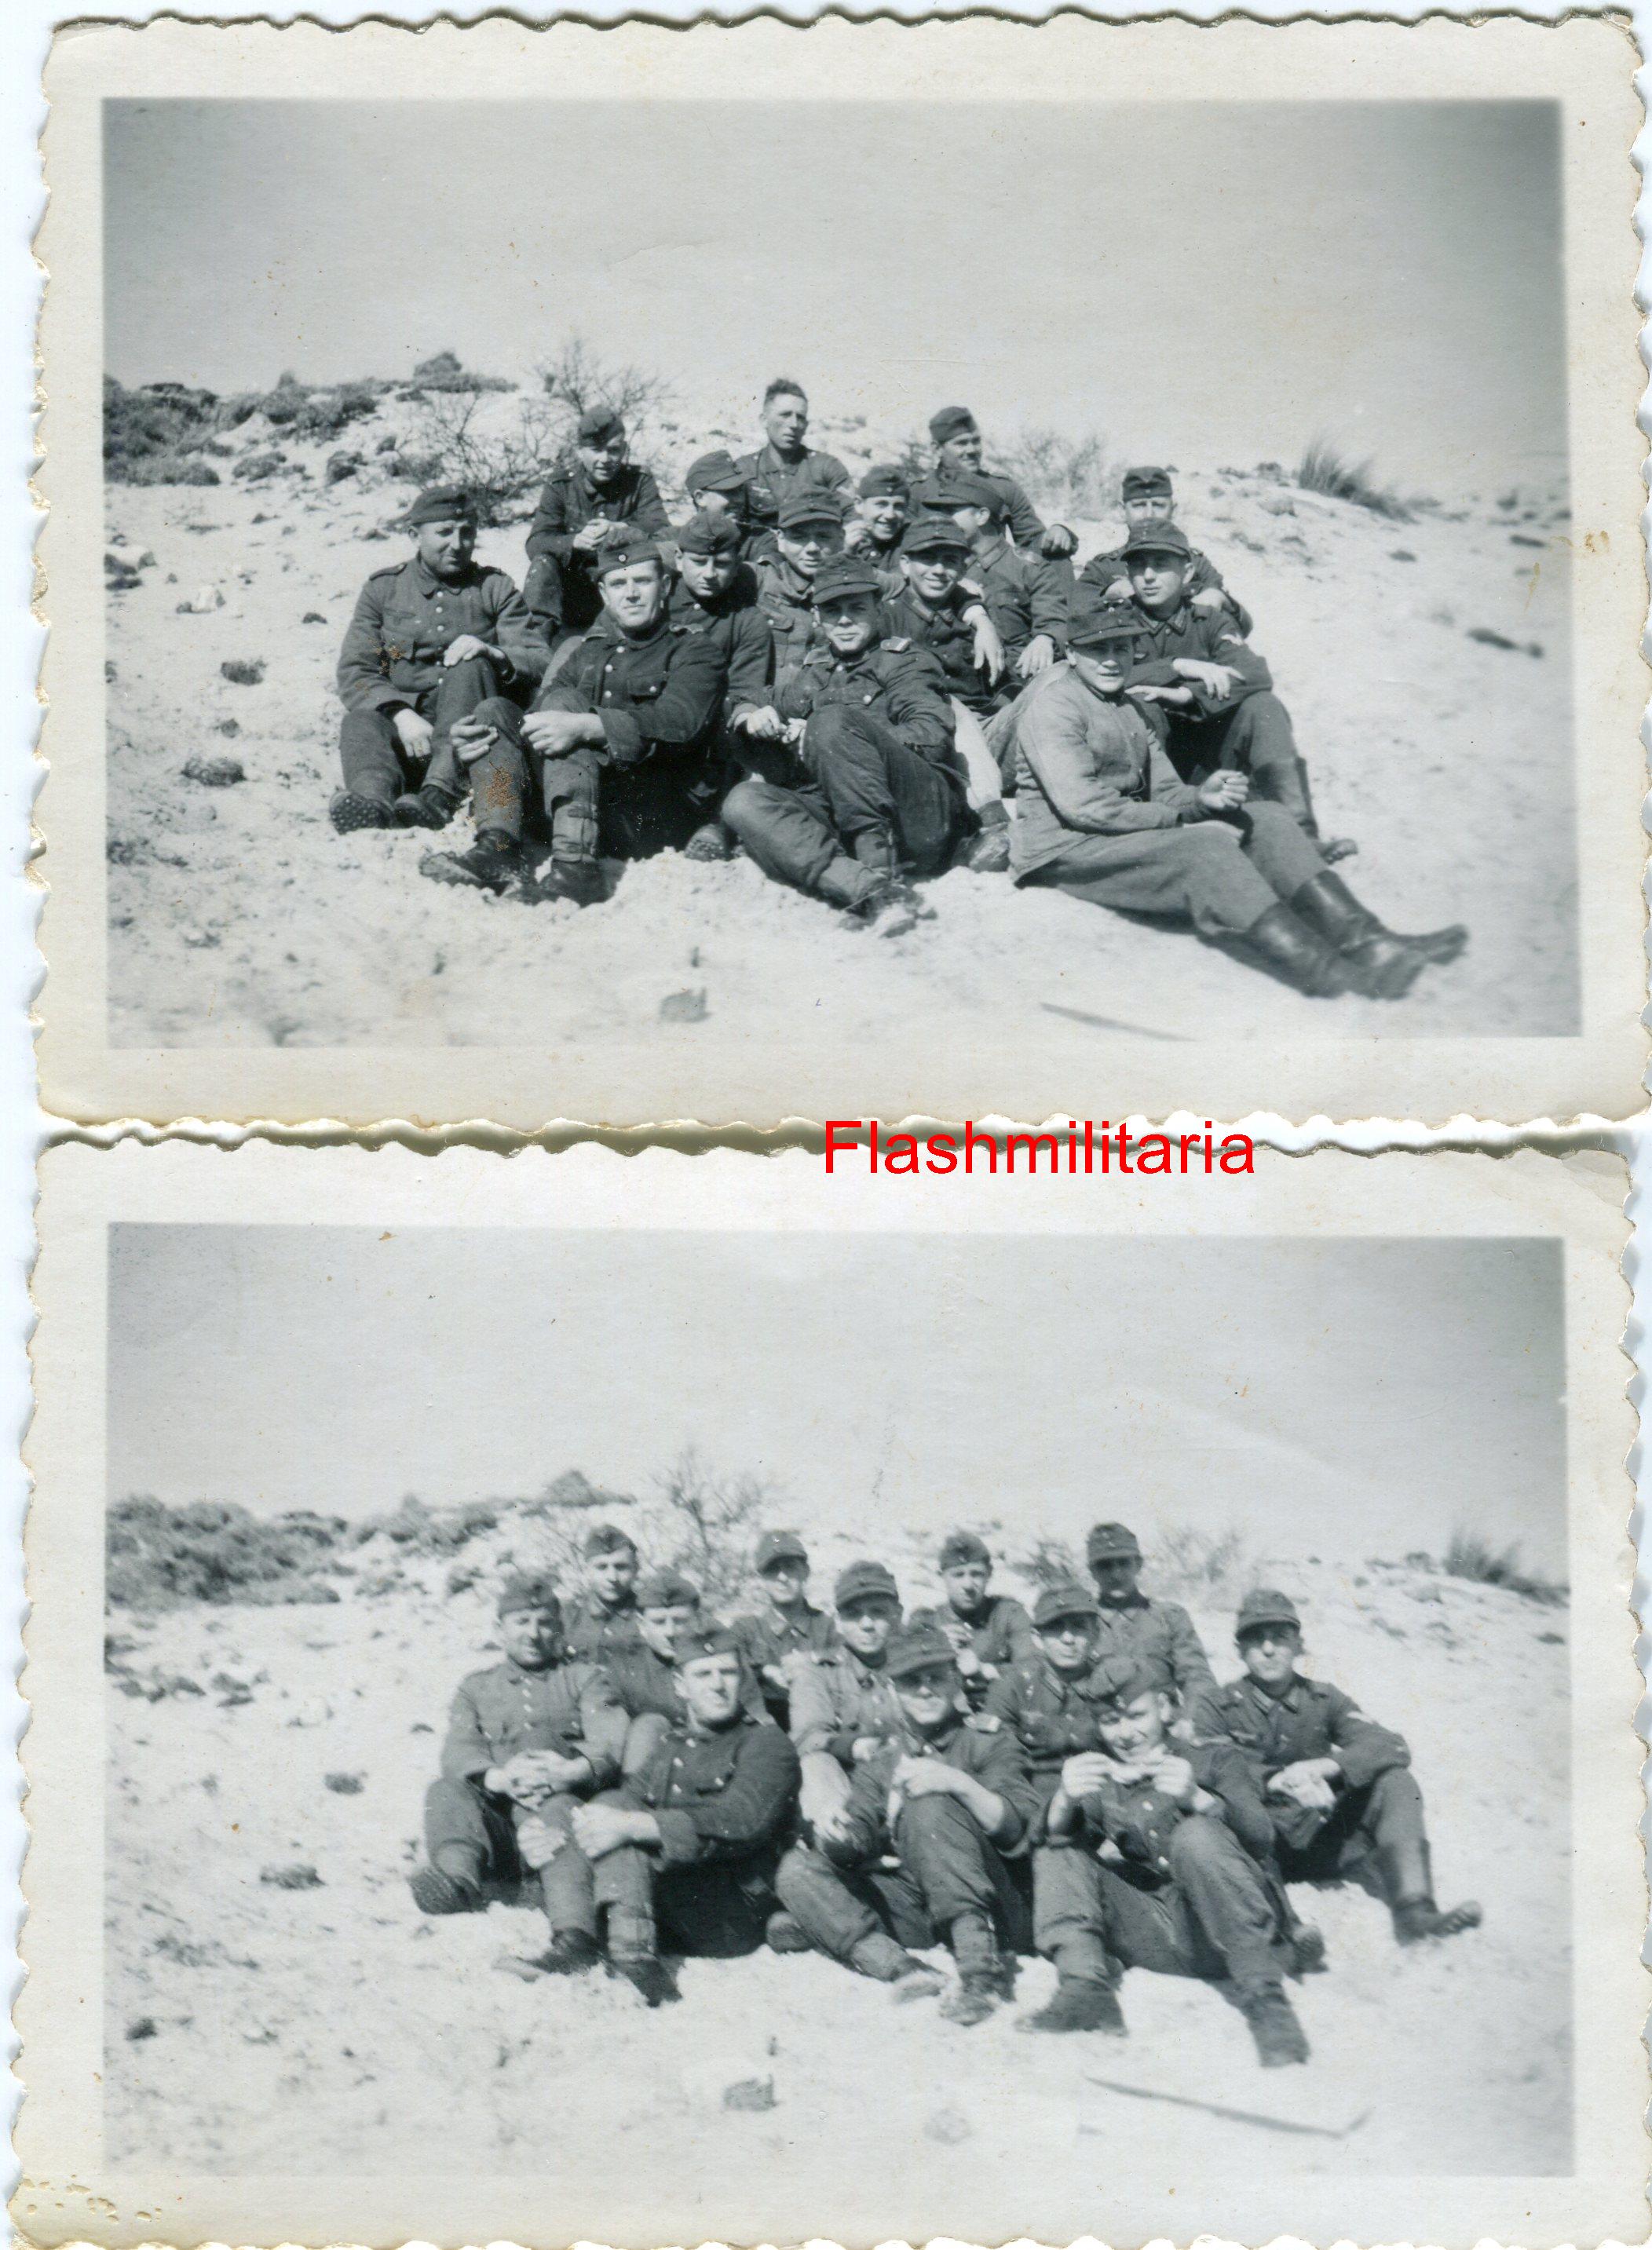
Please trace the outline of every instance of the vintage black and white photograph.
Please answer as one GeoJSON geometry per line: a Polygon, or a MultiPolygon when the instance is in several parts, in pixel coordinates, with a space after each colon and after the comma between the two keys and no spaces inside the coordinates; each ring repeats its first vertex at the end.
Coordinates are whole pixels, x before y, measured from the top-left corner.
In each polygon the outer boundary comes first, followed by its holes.
{"type": "Polygon", "coordinates": [[[475,90],[468,39],[172,28],[64,48],[65,116],[99,178],[101,734],[58,753],[101,761],[104,1042],[146,1115],[220,1089],[208,1114],[751,1119],[854,1108],[1040,1116],[1093,1084],[1130,1107],[1172,1071],[1177,1101],[1400,1114],[1497,1108],[1480,1063],[1529,1059],[1503,1115],[1622,1105],[1598,1085],[1542,1073],[1613,1021],[1591,965],[1614,896],[1596,871],[1635,798],[1634,714],[1614,739],[1590,634],[1611,630],[1636,507],[1628,69],[1619,213],[1576,169],[1612,137],[1617,35],[1602,25],[1378,27],[847,27],[655,34],[647,98],[625,98],[620,59],[569,30],[596,92],[558,92],[543,35],[520,34],[522,76],[475,90]],[[1614,230],[1624,313],[1621,517],[1597,520],[1608,357],[1576,369],[1614,230]],[[706,61],[707,38],[762,64],[745,78],[706,61]],[[1579,71],[1602,91],[1584,127],[1565,92],[1579,71]],[[269,45],[294,91],[246,73],[269,45]]]}
{"type": "MultiPolygon", "coordinates": [[[[45,1298],[41,1502],[74,1567],[84,1758],[63,1810],[64,1671],[31,1668],[38,1895],[63,1916],[88,1880],[51,1881],[67,1820],[101,1816],[85,2023],[61,1953],[37,1965],[25,2000],[24,2085],[37,2036],[96,2056],[79,2177],[111,2199],[102,2216],[26,2190],[19,2214],[36,2239],[135,2240],[161,2227],[254,2240],[401,2233],[533,2241],[1142,2236],[1179,2230],[1471,2240],[1517,2206],[1535,2242],[1628,2226],[1641,2191],[1635,1772],[1613,1182],[1471,1159],[1268,1161],[1254,1190],[1183,1182],[1107,1214],[1074,1183],[1032,1232],[969,1230],[933,1182],[912,1224],[784,1157],[750,1204],[750,1159],[459,1158],[171,1149],[89,1152],[47,1202],[50,1230],[71,1184],[108,1203],[73,1250],[107,1333],[100,1491],[53,1479],[50,1401],[67,1316],[45,1298]]],[[[59,1650],[72,1598],[42,1554],[35,1603],[59,1650]]],[[[78,2136],[30,2094],[48,2184],[78,2136]]]]}

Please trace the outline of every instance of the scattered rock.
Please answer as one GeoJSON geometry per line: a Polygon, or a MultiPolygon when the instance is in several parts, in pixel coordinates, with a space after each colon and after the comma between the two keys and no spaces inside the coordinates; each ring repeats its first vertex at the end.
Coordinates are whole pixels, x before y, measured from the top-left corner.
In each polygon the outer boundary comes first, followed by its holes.
{"type": "Polygon", "coordinates": [[[1415,554],[1410,550],[1401,549],[1391,550],[1389,559],[1398,562],[1414,562],[1417,559],[1415,554]]]}
{"type": "Polygon", "coordinates": [[[221,676],[234,684],[254,686],[259,684],[265,677],[266,666],[264,660],[226,659],[219,666],[221,676]]]}
{"type": "Polygon", "coordinates": [[[245,782],[246,776],[242,762],[232,756],[204,757],[194,756],[186,761],[182,770],[184,777],[204,786],[217,788],[232,786],[245,782]]]}
{"type": "Polygon", "coordinates": [[[381,436],[377,442],[374,451],[378,454],[382,455],[397,451],[399,442],[395,433],[391,432],[381,436]]]}
{"type": "Polygon", "coordinates": [[[240,731],[239,722],[231,716],[215,722],[215,731],[227,737],[238,736],[240,731]]]}
{"type": "Polygon", "coordinates": [[[261,1869],[259,1880],[262,1884],[287,1890],[305,1890],[322,1887],[322,1879],[312,1863],[294,1862],[283,1865],[269,1865],[261,1869]]]}
{"type": "Polygon", "coordinates": [[[278,473],[287,466],[287,456],[278,448],[265,452],[248,455],[238,463],[232,473],[234,478],[250,482],[261,481],[278,473]]]}
{"type": "Polygon", "coordinates": [[[128,2041],[139,2041],[156,2037],[158,2028],[151,2017],[145,2015],[135,2019],[127,2027],[125,2035],[128,2041]]]}
{"type": "Polygon", "coordinates": [[[307,625],[325,625],[328,621],[323,613],[309,610],[302,616],[301,622],[307,625]]]}
{"type": "Polygon", "coordinates": [[[722,2093],[722,2106],[728,2110],[760,2112],[772,2109],[778,2105],[772,2077],[742,2079],[727,2086],[722,2093]]]}
{"type": "Polygon", "coordinates": [[[659,1017],[662,1022],[697,1023],[706,1019],[708,1013],[705,987],[683,990],[666,996],[660,1004],[659,1017]]]}
{"type": "Polygon", "coordinates": [[[1542,549],[1548,543],[1545,540],[1525,534],[1516,532],[1510,535],[1510,543],[1527,548],[1542,549]]]}
{"type": "Polygon", "coordinates": [[[927,2120],[923,2129],[926,2137],[944,2145],[955,2145],[971,2136],[974,2128],[958,2109],[948,2108],[938,2111],[927,2120]]]}
{"type": "Polygon", "coordinates": [[[184,945],[195,949],[214,949],[222,942],[216,931],[198,927],[186,928],[182,933],[184,945]]]}
{"type": "Polygon", "coordinates": [[[152,550],[146,549],[137,559],[135,568],[141,569],[156,567],[157,558],[152,550]]]}
{"type": "Polygon", "coordinates": [[[362,1793],[366,1776],[361,1773],[342,1772],[330,1772],[324,1776],[324,1786],[334,1793],[343,1795],[356,1795],[362,1793]]]}
{"type": "Polygon", "coordinates": [[[207,614],[225,607],[225,597],[220,588],[209,584],[199,587],[196,592],[176,604],[176,611],[179,614],[207,614]]]}
{"type": "Polygon", "coordinates": [[[113,660],[106,659],[104,669],[106,684],[114,684],[118,677],[116,668],[113,660]]]}
{"type": "Polygon", "coordinates": [[[1289,493],[1282,490],[1270,489],[1256,494],[1257,503],[1264,511],[1277,515],[1294,515],[1296,512],[1295,503],[1289,493]]]}
{"type": "Polygon", "coordinates": [[[364,465],[363,456],[357,451],[341,450],[328,456],[325,465],[325,481],[329,487],[354,476],[364,465]]]}
{"type": "Polygon", "coordinates": [[[1468,628],[1466,637],[1476,642],[1506,651],[1517,650],[1517,644],[1494,629],[1483,626],[1468,628]]]}

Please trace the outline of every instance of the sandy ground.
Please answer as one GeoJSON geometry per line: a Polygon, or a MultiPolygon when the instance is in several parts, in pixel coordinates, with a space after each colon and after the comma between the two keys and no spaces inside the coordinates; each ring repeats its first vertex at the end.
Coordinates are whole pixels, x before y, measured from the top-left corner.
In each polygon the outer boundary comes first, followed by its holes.
{"type": "MultiPolygon", "coordinates": [[[[1552,503],[1496,497],[1397,524],[1248,469],[1181,474],[1183,518],[1256,615],[1255,638],[1295,715],[1326,833],[1353,835],[1362,853],[1344,873],[1395,928],[1468,922],[1470,951],[1401,1004],[1307,1002],[1188,936],[960,871],[930,887],[937,920],[892,944],[867,945],[819,905],[769,885],[749,862],[699,868],[674,855],[627,872],[617,902],[584,914],[440,889],[416,873],[427,836],[333,835],[325,808],[337,776],[334,663],[355,595],[367,575],[404,552],[398,536],[377,537],[409,494],[373,466],[374,422],[343,439],[370,455],[363,477],[324,487],[325,446],[283,443],[295,466],[260,483],[190,487],[109,488],[109,551],[142,567],[135,587],[109,597],[108,805],[111,1039],[158,1047],[513,1046],[586,1053],[645,1045],[660,1056],[722,1038],[784,1039],[804,1020],[825,1053],[904,1052],[914,1022],[989,1054],[1038,1039],[1052,1063],[1089,1061],[1109,1025],[1172,1039],[1274,1035],[1565,1034],[1577,1025],[1566,524],[1552,503]],[[245,783],[211,789],[183,776],[191,756],[238,756],[245,783]],[[684,990],[704,994],[705,1021],[661,1020],[660,1002],[684,990]],[[233,685],[222,663],[262,662],[258,685],[233,685]],[[225,606],[181,611],[202,590],[225,606]]],[[[486,535],[482,556],[522,576],[522,528],[486,535]]],[[[865,436],[821,428],[819,440],[861,466],[865,436]]],[[[250,452],[271,441],[256,418],[236,438],[250,452]]],[[[1081,556],[1114,532],[1082,523],[1081,556]]]]}
{"type": "MultiPolygon", "coordinates": [[[[543,2175],[567,2182],[550,2232],[653,2240],[664,2210],[679,2240],[956,2233],[1062,2240],[1105,2227],[1107,2180],[1263,2180],[1324,2170],[1400,2175],[1541,2173],[1570,2168],[1567,1678],[1564,1612],[1401,1564],[1368,1563],[1350,1577],[1297,1557],[1265,1566],[1305,1596],[1324,1668],[1409,1736],[1430,1808],[1441,1896],[1481,1898],[1484,1928],[1451,1944],[1401,1955],[1379,1905],[1358,1894],[1298,1894],[1329,1939],[1332,1971],[1298,1989],[1315,2057],[1305,2071],[1261,2073],[1242,2021],[1206,1987],[1132,1971],[1125,1984],[1129,2041],[1026,2039],[1012,2023],[1050,1988],[1047,1964],[1025,1964],[1018,2007],[967,2033],[812,1957],[686,1965],[682,2005],[652,2015],[615,1983],[522,1984],[491,1966],[502,1950],[530,1948],[543,1922],[518,1908],[446,1923],[421,1919],[405,1888],[449,1693],[464,1672],[490,1657],[491,1623],[478,1590],[446,1596],[446,1563],[411,1565],[378,1597],[348,1589],[340,1605],[113,1614],[114,1675],[156,1694],[109,1693],[105,2115],[108,2152],[217,2175],[543,2175]],[[729,2109],[725,2090],[751,2078],[772,2085],[772,2108],[729,2109]],[[300,1862],[315,1870],[315,1888],[273,1888],[260,1871],[300,1862]],[[328,1775],[357,1777],[356,1794],[330,1791],[328,1775]]],[[[1199,1610],[1199,1625],[1224,1673],[1231,1614],[1199,1610]]],[[[384,1562],[371,1547],[356,1556],[363,1581],[384,1562]]]]}

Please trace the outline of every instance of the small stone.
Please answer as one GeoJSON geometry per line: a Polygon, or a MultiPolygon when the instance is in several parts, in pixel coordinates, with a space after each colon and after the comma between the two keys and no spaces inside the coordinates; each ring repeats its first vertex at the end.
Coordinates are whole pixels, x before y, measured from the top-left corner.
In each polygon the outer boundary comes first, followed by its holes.
{"type": "Polygon", "coordinates": [[[127,2027],[125,2036],[130,2041],[140,2041],[155,2037],[157,2033],[157,2027],[152,2017],[145,2015],[135,2019],[127,2027]]]}
{"type": "Polygon", "coordinates": [[[215,731],[226,737],[238,736],[240,731],[239,722],[232,717],[222,719],[215,723],[215,731]]]}
{"type": "Polygon", "coordinates": [[[356,1795],[362,1793],[364,1784],[365,1776],[361,1772],[328,1772],[324,1777],[324,1786],[334,1793],[343,1795],[356,1795]]]}
{"type": "Polygon", "coordinates": [[[778,2106],[772,2077],[738,2080],[725,2088],[722,2099],[723,2108],[728,2110],[758,2112],[770,2110],[778,2106]]]}
{"type": "Polygon", "coordinates": [[[221,676],[233,684],[253,686],[259,684],[264,680],[266,666],[263,660],[227,659],[219,666],[221,676]]]}
{"type": "Polygon", "coordinates": [[[303,615],[301,622],[307,625],[325,625],[328,621],[322,613],[309,610],[303,615]]]}
{"type": "Polygon", "coordinates": [[[296,1862],[282,1865],[269,1865],[260,1870],[259,1881],[267,1886],[290,1890],[305,1890],[322,1887],[322,1880],[314,1864],[296,1862]]]}
{"type": "Polygon", "coordinates": [[[659,1004],[660,1020],[668,1022],[695,1023],[705,1020],[708,1013],[705,987],[681,990],[666,996],[659,1004]]]}
{"type": "Polygon", "coordinates": [[[182,932],[183,944],[194,949],[215,949],[221,942],[217,932],[199,927],[190,927],[182,932]]]}
{"type": "Polygon", "coordinates": [[[974,2128],[959,2110],[949,2108],[937,2111],[926,2121],[923,2129],[926,2137],[944,2145],[955,2145],[971,2136],[974,2128]]]}
{"type": "Polygon", "coordinates": [[[232,786],[245,782],[246,777],[243,762],[230,756],[204,757],[194,756],[186,761],[182,770],[184,777],[204,786],[218,788],[232,786]]]}

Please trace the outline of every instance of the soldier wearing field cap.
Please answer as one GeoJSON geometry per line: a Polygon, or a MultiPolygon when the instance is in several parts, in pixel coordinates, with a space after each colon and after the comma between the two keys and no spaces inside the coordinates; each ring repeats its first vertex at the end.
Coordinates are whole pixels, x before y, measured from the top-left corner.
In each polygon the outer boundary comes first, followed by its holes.
{"type": "Polygon", "coordinates": [[[826,562],[842,554],[845,525],[841,505],[833,493],[805,489],[788,498],[780,510],[774,533],[774,552],[757,563],[758,603],[773,638],[777,676],[801,663],[815,638],[815,580],[826,562]]]}
{"type": "MultiPolygon", "coordinates": [[[[950,510],[919,515],[903,534],[900,561],[904,584],[885,604],[889,630],[929,652],[941,666],[950,695],[978,716],[988,715],[999,707],[1005,668],[1005,649],[979,588],[964,581],[971,542],[950,510]]],[[[937,497],[964,505],[963,496],[948,486],[933,488],[937,497]]]]}
{"type": "MultiPolygon", "coordinates": [[[[1121,500],[1127,539],[1138,531],[1171,521],[1174,513],[1173,485],[1170,471],[1158,466],[1134,466],[1124,471],[1121,483],[1121,500]]],[[[1213,615],[1227,611],[1241,637],[1248,636],[1253,625],[1249,613],[1227,590],[1220,571],[1205,554],[1195,549],[1191,555],[1185,596],[1192,605],[1213,615]]],[[[1078,578],[1106,602],[1129,602],[1132,594],[1122,542],[1091,557],[1084,565],[1078,578]]]]}
{"type": "Polygon", "coordinates": [[[902,537],[912,512],[910,480],[901,468],[891,465],[875,465],[866,472],[858,485],[856,508],[846,524],[847,549],[877,569],[888,592],[898,593],[905,584],[899,561],[902,537]]]}
{"type": "Polygon", "coordinates": [[[715,752],[726,675],[723,655],[715,639],[669,618],[667,564],[658,544],[632,532],[603,549],[598,565],[603,611],[564,665],[545,683],[525,720],[500,701],[486,704],[454,734],[459,754],[470,768],[476,842],[469,852],[428,854],[421,871],[436,880],[515,894],[529,903],[564,901],[581,908],[607,896],[598,852],[624,859],[645,858],[667,848],[692,849],[695,857],[722,857],[725,847],[714,825],[721,768],[715,752]],[[550,838],[551,861],[536,877],[522,858],[523,826],[530,794],[542,811],[550,838]]]}
{"type": "Polygon", "coordinates": [[[1403,1737],[1366,1718],[1351,1696],[1301,1673],[1302,1624],[1296,1604],[1278,1589],[1257,1589],[1246,1595],[1238,1613],[1234,1637],[1245,1670],[1240,1681],[1203,1693],[1193,1715],[1199,1733],[1233,1746],[1249,1762],[1271,1816],[1280,1872],[1286,1881],[1355,1881],[1386,1903],[1400,1943],[1455,1936],[1480,1924],[1482,1910],[1473,1901],[1443,1910],[1435,1902],[1421,1791],[1410,1768],[1410,1751],[1403,1737]]]}
{"type": "Polygon", "coordinates": [[[1061,523],[1046,527],[1021,486],[1013,477],[983,469],[983,438],[971,410],[961,406],[942,408],[930,418],[929,430],[935,449],[935,466],[937,475],[957,471],[985,475],[1001,496],[1004,519],[1017,546],[1059,561],[1071,556],[1076,543],[1073,532],[1061,523]]]}
{"type": "Polygon", "coordinates": [[[742,559],[750,560],[752,543],[760,535],[750,517],[747,478],[727,449],[716,449],[702,456],[691,464],[684,477],[684,491],[697,512],[728,516],[736,525],[740,535],[742,559]]]}
{"type": "Polygon", "coordinates": [[[709,636],[722,655],[725,675],[722,723],[738,727],[744,714],[769,702],[774,672],[773,640],[765,616],[758,605],[757,576],[752,565],[742,559],[739,527],[729,514],[702,510],[677,535],[677,578],[671,593],[668,614],[672,623],[709,636]]]}
{"type": "Polygon", "coordinates": [[[1004,498],[990,480],[978,473],[957,472],[919,487],[915,496],[926,509],[950,514],[970,542],[961,592],[978,591],[1001,645],[1006,680],[1023,681],[1036,676],[1064,652],[1072,578],[1070,566],[1011,544],[1004,534],[1004,498]]]}
{"type": "Polygon", "coordinates": [[[944,1605],[915,1611],[909,1622],[932,1625],[944,1633],[955,1651],[971,1707],[979,1708],[991,1685],[1005,1669],[1029,1660],[1034,1653],[1032,1623],[1025,1606],[1013,1596],[989,1591],[993,1557],[984,1540],[964,1529],[949,1534],[939,1550],[938,1567],[947,1594],[944,1605]]]}
{"type": "MultiPolygon", "coordinates": [[[[676,1690],[675,1653],[682,1640],[716,1626],[719,1621],[707,1615],[700,1586],[681,1571],[667,1568],[644,1572],[636,1581],[633,1593],[638,1637],[635,1646],[613,1646],[601,1658],[632,1722],[625,1754],[625,1769],[630,1772],[652,1749],[660,1721],[674,1721],[681,1709],[676,1690]]],[[[754,1674],[743,1681],[742,1707],[763,1716],[764,1707],[754,1674]]]]}
{"type": "Polygon", "coordinates": [[[1054,1998],[1022,2026],[1033,2033],[1124,2032],[1116,1989],[1123,1968],[1220,1981],[1248,2020],[1263,2067],[1305,2063],[1309,2048],[1282,1981],[1296,1969],[1281,1893],[1270,1868],[1271,1825],[1244,1760],[1227,1743],[1186,1742],[1171,1731],[1177,1709],[1171,1677],[1159,1660],[1133,1653],[1102,1660],[1094,1678],[1099,1748],[1068,1760],[1046,1817],[1047,1846],[1040,1868],[1039,1947],[1054,1961],[1059,1978],[1054,1998]]]}
{"type": "Polygon", "coordinates": [[[1070,1756],[1098,1747],[1093,1675],[1097,1656],[1099,1605],[1093,1590],[1072,1581],[1045,1587],[1038,1597],[1031,1617],[1031,1646],[1026,1655],[1002,1668],[986,1690],[983,1716],[1013,1731],[1026,1753],[1042,1807],[1054,1793],[1063,1762],[1070,1756]]]}
{"type": "Polygon", "coordinates": [[[551,1929],[550,1950],[531,1966],[553,1973],[577,1973],[598,1958],[596,1908],[590,1865],[571,1839],[574,1805],[619,1779],[626,1741],[626,1716],[606,1673],[568,1651],[560,1604],[548,1580],[517,1573],[505,1580],[495,1604],[505,1653],[501,1661],[466,1678],[454,1696],[439,1778],[425,1794],[425,1821],[428,1860],[411,1877],[412,1895],[422,1913],[444,1915],[482,1908],[488,1881],[511,1888],[525,1877],[535,1881],[551,1929]]]}
{"type": "Polygon", "coordinates": [[[721,1958],[749,1953],[761,1945],[774,1906],[773,1879],[777,1858],[793,1830],[798,1784],[798,1756],[784,1731],[743,1706],[744,1672],[738,1639],[725,1627],[713,1627],[680,1639],[675,1656],[680,1715],[660,1729],[647,1757],[627,1773],[620,1788],[577,1811],[575,1836],[593,1866],[597,1903],[605,1913],[608,1959],[652,2006],[680,1997],[660,1957],[667,1950],[721,1958]]]}
{"type": "Polygon", "coordinates": [[[761,409],[766,443],[758,449],[736,458],[736,466],[746,480],[750,517],[756,541],[777,533],[787,505],[802,498],[833,500],[840,523],[850,495],[850,473],[834,455],[810,448],[805,441],[809,420],[809,400],[795,379],[777,376],[766,387],[761,409]]]}
{"type": "Polygon", "coordinates": [[[964,766],[955,749],[956,722],[934,659],[888,632],[877,573],[858,558],[840,556],[824,563],[812,586],[819,638],[801,662],[781,673],[771,706],[743,721],[745,776],[723,803],[722,818],[764,873],[845,910],[853,922],[887,936],[899,935],[933,913],[910,888],[910,879],[941,873],[971,826],[964,766]]]}
{"type": "Polygon", "coordinates": [[[1125,688],[1137,675],[1141,611],[1102,604],[1083,586],[1074,596],[1068,659],[1038,677],[994,725],[991,735],[1000,758],[1013,762],[1018,804],[1012,861],[1017,882],[1051,887],[1099,908],[1185,918],[1201,935],[1235,948],[1255,965],[1310,997],[1400,997],[1439,951],[1466,935],[1445,930],[1413,940],[1387,930],[1327,866],[1320,851],[1282,807],[1255,798],[1248,775],[1221,768],[1191,786],[1176,773],[1158,733],[1125,688]]]}
{"type": "Polygon", "coordinates": [[[1134,1533],[1121,1522],[1107,1522],[1094,1526],[1086,1538],[1086,1560],[1098,1593],[1097,1659],[1136,1657],[1162,1665],[1171,1685],[1185,1705],[1213,1682],[1214,1675],[1190,1615],[1182,1605],[1149,1597],[1139,1590],[1143,1553],[1134,1533]]]}
{"type": "Polygon", "coordinates": [[[802,1814],[816,1833],[836,1832],[847,1795],[851,1773],[892,1730],[898,1716],[885,1667],[888,1645],[902,1619],[902,1602],[894,1576],[881,1563],[868,1559],[853,1562],[840,1573],[833,1591],[835,1645],[791,1672],[790,1733],[802,1762],[802,1814]]]}
{"type": "Polygon", "coordinates": [[[861,1974],[900,1985],[925,1974],[911,1950],[944,1943],[954,1955],[959,1986],[942,2012],[966,2026],[980,2022],[1011,1991],[1013,1947],[1024,1932],[1022,1907],[1006,1861],[1023,1844],[1036,1804],[1020,1746],[1007,1730],[978,1728],[967,1721],[955,1653],[946,1637],[933,1626],[913,1625],[895,1635],[886,1664],[899,1715],[892,1735],[858,1765],[841,1823],[788,1853],[777,1884],[784,1907],[812,1944],[861,1974]]]}
{"type": "Polygon", "coordinates": [[[529,605],[553,636],[583,632],[596,619],[601,605],[597,561],[625,526],[658,542],[669,542],[672,528],[653,473],[630,461],[624,419],[612,408],[596,406],[582,413],[576,426],[572,459],[552,473],[543,490],[528,535],[527,549],[530,566],[524,592],[529,605]]]}
{"type": "Polygon", "coordinates": [[[605,1661],[612,1653],[634,1649],[640,1641],[636,1591],[640,1563],[636,1544],[626,1532],[613,1524],[598,1524],[587,1534],[581,1549],[586,1590],[567,1605],[565,1637],[572,1652],[597,1661],[605,1661]]]}
{"type": "Polygon", "coordinates": [[[339,834],[363,828],[443,827],[462,801],[466,784],[452,744],[452,727],[492,698],[519,705],[531,694],[549,662],[549,643],[507,574],[473,561],[478,523],[473,500],[459,486],[440,486],[422,490],[402,521],[415,540],[409,560],[374,572],[358,597],[340,656],[336,685],[346,711],[341,733],[342,787],[330,800],[329,818],[339,834]]]}
{"type": "Polygon", "coordinates": [[[759,1680],[769,1713],[782,1727],[790,1725],[791,1681],[797,1672],[811,1659],[829,1654],[838,1644],[833,1618],[807,1600],[810,1560],[802,1539],[791,1530],[768,1530],[760,1535],[753,1566],[764,1596],[757,1610],[739,1615],[732,1621],[749,1664],[759,1680]]]}

